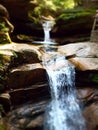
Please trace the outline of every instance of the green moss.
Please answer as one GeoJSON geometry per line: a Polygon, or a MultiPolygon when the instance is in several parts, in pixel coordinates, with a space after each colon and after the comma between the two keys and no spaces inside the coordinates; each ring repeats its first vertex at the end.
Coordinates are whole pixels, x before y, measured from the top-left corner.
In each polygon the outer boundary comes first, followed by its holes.
{"type": "Polygon", "coordinates": [[[89,78],[91,78],[89,79],[96,83],[98,83],[98,74],[90,74],[89,78]]]}
{"type": "Polygon", "coordinates": [[[75,9],[67,10],[60,15],[59,15],[57,19],[60,20],[60,19],[63,20],[75,19],[81,17],[87,16],[95,14],[96,9],[85,9],[81,8],[79,9],[75,9]]]}
{"type": "Polygon", "coordinates": [[[1,125],[0,126],[0,130],[5,130],[5,128],[3,124],[1,125]]]}
{"type": "Polygon", "coordinates": [[[3,32],[8,32],[9,30],[9,28],[4,18],[5,17],[0,16],[0,31],[3,32]]]}
{"type": "Polygon", "coordinates": [[[0,54],[0,69],[1,71],[4,65],[4,63],[3,54],[0,54]]]}
{"type": "MultiPolygon", "coordinates": [[[[4,88],[5,85],[6,87],[7,81],[6,83],[7,79],[7,70],[10,60],[9,56],[5,55],[4,55],[0,53],[0,90],[1,92],[4,88]]],[[[1,130],[1,129],[0,128],[0,130],[1,130]]]]}

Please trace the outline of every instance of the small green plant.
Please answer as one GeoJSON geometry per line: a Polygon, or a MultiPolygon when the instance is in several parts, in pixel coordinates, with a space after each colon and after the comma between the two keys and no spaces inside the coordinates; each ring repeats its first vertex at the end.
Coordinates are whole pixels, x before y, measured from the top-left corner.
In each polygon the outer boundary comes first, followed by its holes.
{"type": "Polygon", "coordinates": [[[0,80],[3,80],[4,79],[2,75],[0,75],[0,80]]]}
{"type": "Polygon", "coordinates": [[[5,130],[4,124],[0,124],[0,130],[5,130]]]}
{"type": "Polygon", "coordinates": [[[0,70],[2,70],[4,63],[3,54],[0,54],[0,70]]]}
{"type": "Polygon", "coordinates": [[[93,82],[98,83],[98,74],[90,74],[90,77],[93,82]]]}
{"type": "Polygon", "coordinates": [[[0,105],[0,112],[4,111],[3,110],[3,107],[1,103],[0,105]]]}
{"type": "Polygon", "coordinates": [[[13,54],[14,58],[18,58],[18,56],[17,52],[14,51],[13,54]]]}

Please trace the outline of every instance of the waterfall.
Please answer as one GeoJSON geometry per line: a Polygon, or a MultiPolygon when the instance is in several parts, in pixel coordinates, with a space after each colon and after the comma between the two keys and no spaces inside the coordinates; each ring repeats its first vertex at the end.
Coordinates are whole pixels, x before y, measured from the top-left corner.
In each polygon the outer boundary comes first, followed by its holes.
{"type": "Polygon", "coordinates": [[[56,22],[52,19],[53,20],[50,19],[46,19],[48,18],[44,19],[43,17],[40,21],[42,25],[44,32],[44,41],[33,41],[32,43],[38,44],[49,45],[55,45],[59,44],[57,43],[53,40],[50,38],[50,32],[53,27],[55,23],[56,22]]]}
{"type": "Polygon", "coordinates": [[[51,22],[49,21],[47,21],[43,23],[44,35],[44,42],[48,42],[46,41],[50,42],[51,41],[50,38],[51,25],[51,22]]]}
{"type": "Polygon", "coordinates": [[[44,32],[44,42],[52,42],[51,38],[50,37],[50,32],[53,27],[55,23],[53,20],[47,20],[49,21],[45,20],[42,24],[44,32]]]}
{"type": "MultiPolygon", "coordinates": [[[[73,65],[67,60],[66,59],[65,55],[60,54],[57,52],[49,52],[47,51],[47,47],[50,47],[44,45],[44,48],[48,54],[49,55],[51,55],[49,60],[49,56],[47,59],[47,56],[43,55],[43,65],[45,68],[47,72],[50,89],[51,96],[51,100],[48,106],[47,107],[45,117],[44,130],[85,130],[85,122],[79,105],[79,101],[77,97],[77,94],[75,84],[75,70],[73,65]]],[[[52,21],[46,21],[43,23],[43,27],[45,36],[44,42],[45,40],[46,43],[51,42],[50,35],[49,33],[53,25],[51,22],[52,21]]]]}
{"type": "Polygon", "coordinates": [[[44,58],[43,62],[47,72],[48,76],[49,83],[51,96],[51,100],[48,106],[47,107],[45,117],[45,121],[44,130],[85,130],[85,122],[83,117],[81,111],[79,104],[79,99],[78,101],[77,94],[75,84],[75,73],[74,66],[65,59],[65,56],[60,55],[57,53],[52,59],[48,61],[44,58]],[[60,66],[61,62],[63,62],[63,66],[58,68],[57,69],[57,65],[60,66]]]}

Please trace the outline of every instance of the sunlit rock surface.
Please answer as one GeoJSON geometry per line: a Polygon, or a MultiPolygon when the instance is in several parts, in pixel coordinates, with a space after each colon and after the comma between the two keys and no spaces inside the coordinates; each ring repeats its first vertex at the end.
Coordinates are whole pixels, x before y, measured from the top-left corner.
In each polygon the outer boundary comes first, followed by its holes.
{"type": "Polygon", "coordinates": [[[76,56],[74,59],[70,60],[77,68],[80,68],[80,70],[98,70],[98,47],[97,43],[85,42],[84,43],[80,43],[76,44],[78,43],[74,44],[70,44],[62,46],[59,47],[59,51],[66,54],[67,55],[75,54],[76,56]]]}
{"type": "MultiPolygon", "coordinates": [[[[9,77],[8,82],[8,86],[13,89],[16,88],[21,88],[25,86],[29,86],[38,82],[42,82],[47,79],[45,77],[45,69],[42,64],[42,59],[45,54],[47,60],[51,60],[52,56],[53,58],[54,53],[50,52],[51,53],[46,53],[44,50],[43,45],[39,45],[23,44],[18,44],[14,43],[12,44],[10,46],[10,44],[2,46],[1,47],[0,52],[4,55],[8,55],[9,59],[9,63],[8,65],[9,71],[10,71],[8,75],[9,77]]],[[[74,55],[75,56],[68,59],[73,65],[75,65],[76,70],[82,71],[85,73],[93,73],[93,70],[95,75],[97,73],[98,69],[98,47],[97,43],[83,42],[85,43],[79,43],[69,44],[62,46],[58,46],[58,51],[61,55],[65,55],[65,57],[72,55],[74,55]]],[[[60,64],[58,60],[58,67],[62,67],[63,62],[61,60],[60,64]]],[[[88,75],[89,79],[91,78],[88,75]]],[[[78,77],[82,77],[81,75],[78,77]]],[[[95,77],[95,80],[96,78],[97,74],[95,77]]],[[[79,79],[82,80],[82,78],[79,79]]],[[[52,65],[51,66],[52,68],[52,65]]],[[[82,74],[83,76],[83,73],[82,74]]],[[[93,77],[94,79],[94,76],[93,77]]]]}
{"type": "MultiPolygon", "coordinates": [[[[5,63],[1,68],[2,72],[3,72],[2,68],[6,65],[8,78],[8,83],[7,81],[9,88],[15,89],[13,88],[21,88],[25,86],[29,86],[33,84],[35,84],[39,82],[42,82],[47,79],[46,78],[45,68],[44,67],[42,61],[43,56],[45,56],[46,60],[50,60],[50,62],[52,57],[58,52],[54,52],[53,54],[53,49],[51,46],[47,53],[45,49],[44,51],[44,46],[42,45],[38,45],[26,44],[22,44],[12,43],[14,44],[10,44],[2,45],[0,47],[0,53],[1,53],[3,57],[0,58],[5,59],[5,63]],[[49,51],[51,50],[52,48],[52,51],[49,51]]],[[[82,73],[79,77],[84,73],[86,74],[87,73],[91,75],[91,73],[97,76],[90,76],[93,77],[93,81],[97,79],[98,63],[98,47],[97,43],[85,42],[82,43],[75,43],[69,44],[62,46],[57,46],[58,50],[58,51],[61,55],[65,55],[65,57],[66,59],[69,55],[69,59],[66,60],[69,60],[75,67],[77,72],[82,72],[82,73]]],[[[63,62],[61,59],[60,63],[58,60],[58,67],[62,67],[63,62]]],[[[90,79],[90,77],[86,75],[89,79],[90,79]]],[[[83,81],[81,78],[80,79],[83,83],[83,81]]],[[[52,64],[51,67],[53,67],[52,64]]]]}
{"type": "MultiPolygon", "coordinates": [[[[33,84],[37,84],[35,83],[46,81],[46,74],[44,66],[42,64],[42,59],[44,55],[46,59],[51,61],[51,60],[56,52],[54,54],[53,51],[53,47],[50,47],[50,50],[49,49],[47,53],[45,49],[44,51],[44,46],[42,45],[38,45],[26,44],[21,44],[14,43],[12,44],[1,45],[0,48],[0,52],[3,56],[2,59],[5,59],[5,63],[1,68],[1,69],[3,73],[3,69],[2,69],[6,64],[8,79],[7,81],[9,88],[13,89],[20,88],[32,85],[33,84]],[[51,50],[52,48],[52,51],[49,51],[51,50]]],[[[57,46],[58,50],[58,51],[61,55],[65,55],[65,57],[66,59],[69,55],[69,59],[68,60],[75,66],[77,73],[76,73],[78,76],[76,78],[80,80],[76,82],[86,83],[86,82],[90,83],[92,80],[93,78],[93,82],[91,83],[98,83],[97,80],[98,74],[97,76],[98,66],[98,47],[97,43],[85,42],[81,43],[73,43],[62,46],[57,46]],[[89,78],[90,82],[84,79],[81,78],[77,78],[79,77],[82,77],[83,74],[88,80],[89,78]],[[79,74],[81,71],[81,74],[79,75],[79,74]]],[[[63,65],[63,61],[58,62],[58,66],[56,67],[62,67],[63,65]]],[[[52,65],[49,67],[53,67],[52,65]]]]}

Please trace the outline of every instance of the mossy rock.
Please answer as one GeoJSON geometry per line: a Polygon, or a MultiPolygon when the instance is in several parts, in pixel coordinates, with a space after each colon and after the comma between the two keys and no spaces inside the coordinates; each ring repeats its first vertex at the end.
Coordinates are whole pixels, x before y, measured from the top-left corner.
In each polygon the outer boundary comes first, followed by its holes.
{"type": "Polygon", "coordinates": [[[61,14],[57,17],[57,20],[63,20],[64,21],[72,19],[77,19],[82,17],[94,15],[96,11],[96,9],[88,9],[78,8],[80,9],[76,9],[66,10],[65,12],[61,12],[63,13],[61,14]]]}
{"type": "Polygon", "coordinates": [[[78,86],[80,86],[85,85],[83,86],[87,85],[89,87],[93,87],[98,88],[98,70],[89,70],[85,71],[76,71],[76,85],[78,86]]]}

